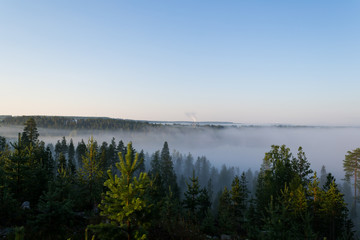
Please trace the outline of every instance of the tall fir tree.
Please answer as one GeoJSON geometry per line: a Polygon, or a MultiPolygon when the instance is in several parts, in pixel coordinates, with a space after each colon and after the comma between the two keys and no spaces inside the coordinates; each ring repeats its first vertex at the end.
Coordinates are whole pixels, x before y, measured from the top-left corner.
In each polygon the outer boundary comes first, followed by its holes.
{"type": "Polygon", "coordinates": [[[167,142],[165,142],[162,149],[160,157],[160,173],[161,177],[164,187],[164,189],[169,189],[169,187],[175,196],[177,196],[179,191],[178,190],[176,175],[174,171],[173,164],[170,154],[169,148],[167,142]]]}

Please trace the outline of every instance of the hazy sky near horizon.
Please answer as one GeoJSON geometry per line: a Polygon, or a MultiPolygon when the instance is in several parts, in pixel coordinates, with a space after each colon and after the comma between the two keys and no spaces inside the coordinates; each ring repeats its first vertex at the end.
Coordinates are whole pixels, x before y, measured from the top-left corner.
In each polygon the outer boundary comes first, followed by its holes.
{"type": "Polygon", "coordinates": [[[15,1],[0,1],[0,114],[23,115],[52,115],[103,116],[132,119],[153,120],[191,120],[192,114],[200,121],[229,121],[245,123],[276,123],[342,125],[360,125],[360,0],[335,1],[329,0],[280,1],[276,0],[210,1],[15,1]]]}

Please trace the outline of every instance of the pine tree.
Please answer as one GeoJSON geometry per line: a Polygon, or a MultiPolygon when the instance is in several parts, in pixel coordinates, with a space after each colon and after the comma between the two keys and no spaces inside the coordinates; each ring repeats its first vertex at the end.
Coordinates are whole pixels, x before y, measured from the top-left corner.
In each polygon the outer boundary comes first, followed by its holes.
{"type": "Polygon", "coordinates": [[[58,170],[61,169],[67,169],[67,166],[68,168],[67,162],[65,157],[61,152],[58,159],[58,163],[57,164],[58,170]]]}
{"type": "Polygon", "coordinates": [[[360,168],[360,148],[358,148],[350,152],[348,150],[347,155],[345,155],[345,160],[343,160],[343,167],[345,172],[345,176],[346,180],[350,181],[350,178],[353,177],[354,189],[354,207],[356,210],[357,194],[358,184],[358,180],[360,177],[360,172],[359,174],[360,168]]]}
{"type": "Polygon", "coordinates": [[[109,189],[106,193],[100,205],[101,215],[111,220],[113,224],[119,225],[127,234],[129,240],[133,238],[136,239],[146,239],[146,230],[147,226],[146,217],[150,209],[150,207],[145,198],[146,191],[150,183],[147,174],[143,172],[140,174],[139,178],[134,177],[134,173],[139,167],[141,163],[138,158],[138,154],[136,154],[134,160],[132,157],[133,153],[131,144],[129,142],[125,159],[123,158],[121,153],[119,153],[120,162],[115,165],[121,173],[120,177],[112,175],[110,169],[108,172],[109,179],[103,184],[109,189]]]}
{"type": "Polygon", "coordinates": [[[322,229],[321,223],[320,208],[320,204],[322,200],[323,202],[324,191],[320,188],[319,184],[320,184],[316,171],[314,174],[312,178],[307,187],[308,190],[309,204],[311,214],[313,217],[313,226],[314,232],[321,232],[321,227],[322,229]]]}
{"type": "MultiPolygon", "coordinates": [[[[17,202],[9,186],[9,179],[7,179],[7,173],[5,168],[6,164],[9,160],[11,153],[8,146],[4,140],[2,147],[0,145],[0,225],[5,226],[8,224],[14,224],[13,221],[14,216],[16,216],[19,210],[17,202]]],[[[5,140],[5,138],[0,137],[0,140],[3,139],[5,140]]]]}
{"type": "Polygon", "coordinates": [[[322,220],[324,227],[323,234],[329,239],[338,239],[341,233],[345,231],[345,227],[347,219],[347,212],[346,205],[344,201],[343,196],[338,189],[334,179],[330,184],[329,189],[324,193],[324,197],[320,203],[320,209],[322,220]]]}

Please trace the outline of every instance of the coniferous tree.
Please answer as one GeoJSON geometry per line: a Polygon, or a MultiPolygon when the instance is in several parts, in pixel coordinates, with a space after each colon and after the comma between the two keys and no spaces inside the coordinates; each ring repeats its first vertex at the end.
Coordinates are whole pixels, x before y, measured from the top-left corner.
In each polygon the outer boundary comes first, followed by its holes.
{"type": "Polygon", "coordinates": [[[347,155],[345,155],[345,160],[343,160],[343,166],[345,173],[345,179],[350,182],[350,178],[353,178],[354,192],[354,207],[356,210],[357,195],[358,185],[358,181],[360,177],[360,148],[351,151],[347,151],[347,155]]]}
{"type": "Polygon", "coordinates": [[[329,239],[337,239],[342,235],[340,234],[346,231],[345,225],[347,218],[347,212],[346,205],[344,201],[343,196],[338,189],[334,179],[328,187],[327,191],[325,192],[322,200],[320,203],[320,207],[321,217],[323,228],[323,236],[325,236],[329,239]]]}
{"type": "Polygon", "coordinates": [[[61,153],[66,157],[68,157],[68,147],[67,142],[65,136],[63,136],[61,143],[61,153]]]}
{"type": "Polygon", "coordinates": [[[75,160],[75,148],[73,142],[72,138],[71,140],[70,138],[70,143],[68,149],[68,166],[71,174],[74,175],[76,171],[75,160]]]}
{"type": "Polygon", "coordinates": [[[54,151],[55,153],[55,160],[57,160],[62,152],[62,146],[60,141],[59,139],[55,145],[54,151]]]}
{"type": "Polygon", "coordinates": [[[231,196],[232,212],[232,223],[234,227],[234,231],[235,231],[239,234],[243,232],[244,230],[243,223],[244,225],[245,219],[245,214],[247,206],[247,201],[248,195],[247,184],[246,179],[244,171],[241,176],[241,179],[237,176],[236,175],[231,185],[231,189],[230,192],[231,196]]]}
{"type": "Polygon", "coordinates": [[[27,192],[28,191],[27,186],[29,178],[28,179],[30,169],[29,162],[29,156],[25,152],[21,136],[19,134],[17,142],[10,144],[14,149],[9,157],[5,159],[4,170],[5,168],[5,173],[7,177],[9,186],[11,190],[14,194],[14,196],[18,201],[22,202],[26,200],[27,192]]]}
{"type": "Polygon", "coordinates": [[[190,177],[191,177],[192,173],[194,169],[194,166],[193,161],[194,161],[193,156],[189,153],[186,158],[184,163],[184,167],[183,172],[185,178],[190,177]]]}
{"type": "Polygon", "coordinates": [[[138,166],[140,167],[136,170],[135,175],[136,176],[138,177],[141,172],[145,172],[145,155],[143,150],[141,150],[139,154],[139,161],[142,163],[138,166]]]}
{"type": "Polygon", "coordinates": [[[30,118],[26,121],[25,125],[24,130],[21,137],[24,145],[27,146],[31,144],[34,146],[37,143],[39,135],[37,128],[36,122],[35,122],[34,118],[30,118]]]}
{"type": "Polygon", "coordinates": [[[108,167],[109,169],[108,156],[108,146],[107,142],[104,141],[101,146],[99,150],[99,158],[100,164],[103,170],[103,171],[107,171],[108,167]]]}
{"type": "Polygon", "coordinates": [[[12,220],[15,216],[17,216],[19,211],[18,208],[18,203],[14,197],[14,195],[11,190],[9,186],[9,180],[7,177],[7,173],[5,168],[7,163],[8,163],[11,152],[8,145],[6,143],[5,138],[0,137],[0,140],[5,140],[2,142],[0,141],[0,225],[5,226],[8,224],[14,224],[12,220]]]}
{"type": "Polygon", "coordinates": [[[64,153],[60,153],[58,160],[57,166],[58,168],[58,172],[61,169],[67,169],[68,167],[66,159],[64,155],[62,154],[64,153]]]}
{"type": "Polygon", "coordinates": [[[108,172],[109,179],[103,184],[109,189],[106,193],[100,205],[101,210],[101,215],[111,220],[112,224],[118,225],[122,230],[126,232],[128,239],[146,239],[146,230],[147,226],[146,221],[146,216],[150,210],[149,205],[145,198],[146,191],[150,183],[147,174],[143,172],[140,174],[139,178],[134,177],[134,173],[139,167],[141,163],[138,158],[138,154],[136,154],[134,160],[132,156],[133,155],[131,143],[129,142],[125,159],[123,158],[121,153],[119,153],[120,162],[116,164],[117,167],[121,173],[120,177],[112,174],[110,170],[108,172]]]}
{"type": "Polygon", "coordinates": [[[6,142],[6,138],[1,136],[0,137],[0,152],[4,151],[6,148],[6,144],[7,146],[6,142]]]}
{"type": "Polygon", "coordinates": [[[127,149],[126,151],[126,146],[124,144],[122,140],[120,140],[116,149],[118,153],[122,153],[123,157],[124,159],[125,157],[125,156],[127,149]]]}
{"type": "Polygon", "coordinates": [[[301,146],[300,148],[299,146],[298,151],[297,158],[293,158],[292,160],[293,170],[299,177],[301,182],[301,184],[307,185],[310,180],[309,175],[313,173],[312,169],[310,168],[310,164],[307,160],[307,158],[301,146]]]}
{"type": "Polygon", "coordinates": [[[115,138],[112,138],[110,145],[109,143],[108,151],[109,159],[109,163],[108,163],[111,168],[115,169],[115,165],[118,159],[118,153],[116,148],[117,148],[115,140],[115,138]]]}
{"type": "Polygon", "coordinates": [[[198,212],[198,218],[201,222],[202,221],[206,218],[209,213],[209,212],[211,205],[211,200],[209,194],[209,193],[206,187],[205,187],[200,190],[200,193],[198,197],[198,203],[199,207],[198,212]]]}
{"type": "Polygon", "coordinates": [[[173,194],[178,195],[178,188],[176,180],[176,176],[174,171],[173,164],[170,154],[168,144],[169,143],[165,142],[160,156],[160,173],[163,183],[165,189],[167,189],[170,187],[173,194]]]}
{"type": "Polygon", "coordinates": [[[321,232],[322,225],[321,224],[320,204],[323,199],[324,193],[324,192],[320,187],[320,182],[317,176],[317,172],[314,172],[314,174],[312,178],[307,187],[308,191],[308,196],[311,200],[309,204],[310,211],[312,216],[313,216],[313,226],[312,226],[315,232],[321,232]]]}
{"type": "Polygon", "coordinates": [[[199,196],[201,191],[198,179],[198,177],[195,177],[195,171],[193,171],[193,175],[190,179],[189,177],[190,183],[185,182],[187,186],[187,190],[184,194],[185,198],[183,202],[185,208],[188,209],[188,217],[189,217],[191,221],[196,222],[197,220],[197,214],[199,202],[199,196]]]}
{"type": "Polygon", "coordinates": [[[82,138],[81,142],[78,143],[76,150],[76,157],[78,165],[78,168],[81,168],[82,167],[82,163],[83,157],[85,157],[87,151],[87,147],[85,143],[82,138]]]}
{"type": "Polygon", "coordinates": [[[228,190],[225,186],[223,191],[220,195],[218,210],[218,214],[217,216],[218,220],[219,228],[222,234],[233,234],[233,226],[232,217],[233,215],[231,209],[232,209],[231,198],[230,192],[228,190]]]}
{"type": "Polygon", "coordinates": [[[321,168],[320,175],[320,186],[323,187],[327,181],[327,173],[325,165],[324,164],[321,168]]]}
{"type": "Polygon", "coordinates": [[[97,152],[95,142],[92,136],[88,142],[86,155],[83,158],[82,164],[82,168],[78,170],[80,180],[86,188],[88,193],[87,195],[89,206],[94,207],[94,203],[95,205],[100,196],[102,179],[103,177],[103,173],[100,162],[97,158],[97,152]]]}

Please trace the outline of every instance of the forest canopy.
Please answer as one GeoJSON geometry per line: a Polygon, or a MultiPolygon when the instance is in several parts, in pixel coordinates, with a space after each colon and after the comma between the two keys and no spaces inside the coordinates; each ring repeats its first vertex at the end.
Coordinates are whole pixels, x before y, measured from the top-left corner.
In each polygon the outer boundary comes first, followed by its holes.
{"type": "Polygon", "coordinates": [[[150,154],[133,148],[132,142],[125,144],[123,140],[99,143],[90,135],[87,143],[83,140],[77,143],[62,137],[54,146],[39,140],[38,126],[35,118],[28,118],[25,123],[24,129],[15,142],[9,142],[4,137],[0,137],[0,233],[10,239],[84,239],[84,237],[96,239],[204,239],[213,238],[258,239],[354,239],[353,220],[357,209],[349,209],[342,192],[349,184],[340,186],[334,177],[323,168],[319,176],[311,167],[303,149],[300,146],[294,155],[288,147],[273,145],[265,154],[260,171],[254,172],[224,165],[219,169],[213,166],[205,156],[195,158],[189,153],[170,152],[169,143],[164,142],[162,149],[150,154]]]}

